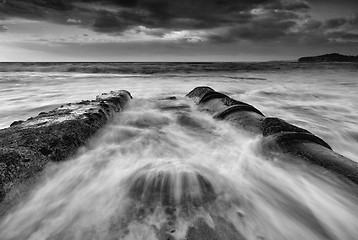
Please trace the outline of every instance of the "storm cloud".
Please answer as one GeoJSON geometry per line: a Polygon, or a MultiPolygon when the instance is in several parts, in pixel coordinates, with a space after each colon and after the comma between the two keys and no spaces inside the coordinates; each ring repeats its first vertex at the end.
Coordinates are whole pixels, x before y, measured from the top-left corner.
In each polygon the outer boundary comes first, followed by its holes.
{"type": "Polygon", "coordinates": [[[251,17],[246,12],[261,4],[271,4],[275,1],[269,0],[243,0],[239,1],[233,0],[200,0],[196,1],[186,0],[177,1],[161,0],[130,0],[91,1],[71,0],[67,1],[63,0],[5,0],[0,6],[0,13],[9,17],[13,16],[37,19],[42,19],[63,23],[70,17],[78,19],[89,27],[93,26],[97,30],[102,31],[100,27],[113,29],[115,31],[120,31],[124,29],[123,27],[116,28],[113,26],[108,27],[104,25],[104,21],[111,25],[116,24],[129,27],[140,25],[153,28],[162,27],[177,29],[182,28],[209,28],[236,22],[251,17]],[[63,16],[62,20],[59,16],[63,16]]]}
{"type": "Polygon", "coordinates": [[[77,25],[81,27],[90,29],[96,32],[117,35],[122,35],[129,31],[163,38],[168,33],[176,31],[187,31],[185,39],[191,40],[196,39],[201,40],[192,42],[210,41],[220,43],[239,41],[283,41],[289,39],[291,41],[309,39],[311,34],[313,39],[324,37],[328,40],[337,38],[341,40],[348,39],[356,39],[357,16],[351,16],[334,18],[323,21],[314,19],[310,14],[311,4],[323,2],[322,0],[202,0],[87,0],[4,0],[0,4],[0,17],[7,18],[17,17],[70,25],[77,25]]]}

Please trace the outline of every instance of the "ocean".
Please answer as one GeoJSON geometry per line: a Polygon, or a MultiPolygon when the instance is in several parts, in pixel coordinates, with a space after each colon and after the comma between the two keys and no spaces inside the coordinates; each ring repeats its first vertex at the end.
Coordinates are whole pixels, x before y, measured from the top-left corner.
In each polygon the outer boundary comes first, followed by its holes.
{"type": "MultiPolygon", "coordinates": [[[[210,226],[215,227],[216,219],[226,219],[246,239],[355,239],[358,235],[358,198],[344,183],[336,182],[316,170],[290,163],[278,163],[262,156],[257,152],[258,139],[223,121],[214,120],[208,113],[198,111],[194,103],[184,96],[197,86],[208,86],[233,98],[253,105],[266,116],[279,117],[294,125],[304,128],[325,140],[336,152],[358,163],[358,63],[332,63],[260,62],[254,63],[0,63],[0,128],[7,128],[14,120],[23,120],[66,103],[94,99],[96,95],[114,90],[127,89],[134,98],[128,107],[122,112],[73,157],[64,163],[57,163],[49,166],[44,180],[35,186],[32,193],[1,220],[0,227],[2,239],[158,239],[158,232],[164,224],[173,239],[185,239],[187,231],[196,219],[201,218],[210,226]],[[159,206],[152,207],[150,211],[128,198],[127,189],[139,175],[148,180],[158,177],[158,173],[168,173],[173,182],[173,194],[180,199],[183,194],[181,178],[185,172],[190,185],[197,186],[199,181],[195,176],[199,173],[213,185],[213,190],[219,197],[212,203],[189,210],[177,207],[174,220],[169,221],[165,209],[159,206]],[[163,103],[159,99],[171,96],[178,97],[176,104],[190,108],[189,116],[195,123],[185,124],[178,120],[181,112],[160,110],[163,103]]],[[[201,195],[194,186],[190,194],[201,195]]]]}

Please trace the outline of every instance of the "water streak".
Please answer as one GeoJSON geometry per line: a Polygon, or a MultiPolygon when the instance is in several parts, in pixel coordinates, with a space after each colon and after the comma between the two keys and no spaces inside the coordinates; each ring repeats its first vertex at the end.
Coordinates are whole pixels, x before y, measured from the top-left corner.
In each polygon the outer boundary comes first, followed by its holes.
{"type": "Polygon", "coordinates": [[[310,166],[297,165],[292,161],[284,161],[276,159],[268,159],[260,154],[260,138],[249,135],[224,122],[214,120],[211,116],[197,111],[189,99],[169,101],[151,99],[134,99],[128,108],[123,112],[71,160],[56,167],[56,171],[46,177],[46,181],[38,185],[32,194],[3,219],[0,225],[0,235],[3,240],[24,239],[171,239],[183,239],[189,236],[188,231],[201,222],[214,229],[224,225],[245,239],[331,239],[354,240],[358,234],[358,198],[345,183],[310,166]]]}

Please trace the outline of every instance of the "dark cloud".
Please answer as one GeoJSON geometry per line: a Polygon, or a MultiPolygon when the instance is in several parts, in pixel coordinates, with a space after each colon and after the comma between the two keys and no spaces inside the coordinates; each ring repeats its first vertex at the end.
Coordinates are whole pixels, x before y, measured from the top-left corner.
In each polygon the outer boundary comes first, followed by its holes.
{"type": "Polygon", "coordinates": [[[247,40],[257,42],[264,40],[264,41],[268,41],[280,39],[280,37],[286,36],[288,34],[288,30],[292,27],[296,25],[296,21],[289,21],[291,20],[276,22],[269,22],[265,20],[260,21],[254,21],[244,25],[239,25],[235,27],[230,28],[226,33],[222,34],[214,34],[209,37],[211,41],[224,42],[231,42],[243,40],[247,40]]]}
{"type": "Polygon", "coordinates": [[[267,26],[269,24],[251,24],[247,26],[235,28],[234,29],[230,31],[231,37],[232,36],[236,39],[244,39],[252,41],[259,41],[264,40],[277,39],[281,37],[282,36],[286,35],[286,30],[290,27],[296,24],[294,23],[296,22],[288,21],[286,22],[281,22],[274,25],[270,24],[267,26]]]}
{"type": "Polygon", "coordinates": [[[351,15],[345,18],[341,17],[342,18],[336,18],[330,19],[325,21],[324,24],[327,29],[333,29],[345,26],[349,28],[356,28],[357,31],[358,25],[358,14],[354,14],[356,15],[351,15]]]}
{"type": "MultiPolygon", "coordinates": [[[[8,0],[0,6],[0,13],[10,17],[13,16],[36,19],[43,19],[61,23],[65,23],[68,18],[77,19],[76,14],[88,19],[80,19],[84,23],[93,23],[95,29],[99,30],[99,26],[103,26],[104,19],[102,10],[88,7],[84,8],[78,7],[78,4],[86,4],[90,6],[94,4],[98,6],[112,6],[114,10],[108,11],[117,16],[111,16],[112,20],[106,19],[109,24],[118,23],[121,25],[123,21],[118,19],[125,19],[129,27],[135,25],[143,25],[149,27],[162,27],[173,28],[188,27],[181,20],[185,19],[190,20],[195,25],[190,28],[207,28],[219,26],[226,24],[241,22],[251,18],[247,12],[256,6],[263,5],[273,2],[273,0],[198,0],[194,1],[190,0],[182,0],[180,1],[168,0],[91,0],[87,1],[81,0],[8,0]],[[60,16],[64,16],[62,20],[60,16]]],[[[122,27],[115,28],[111,26],[109,29],[120,30],[125,28],[122,27]]]]}
{"type": "Polygon", "coordinates": [[[303,25],[302,26],[302,31],[304,32],[308,32],[317,31],[322,27],[323,23],[320,21],[312,19],[307,19],[303,25]]]}
{"type": "Polygon", "coordinates": [[[67,19],[67,13],[71,11],[73,8],[70,2],[59,0],[35,0],[31,1],[19,0],[5,0],[0,6],[0,16],[7,17],[18,17],[31,19],[44,20],[48,20],[56,22],[60,22],[65,23],[67,19]]]}
{"type": "Polygon", "coordinates": [[[51,9],[62,11],[66,11],[72,9],[72,6],[70,2],[69,1],[57,0],[35,0],[33,1],[28,1],[34,3],[34,5],[38,5],[38,6],[46,8],[51,9]]]}
{"type": "Polygon", "coordinates": [[[128,28],[128,24],[126,23],[124,19],[118,17],[110,12],[102,11],[96,19],[93,25],[93,29],[96,31],[101,32],[121,32],[127,29],[128,28]]]}
{"type": "Polygon", "coordinates": [[[350,41],[354,41],[358,43],[358,33],[354,33],[339,31],[335,31],[337,32],[332,32],[326,35],[330,38],[337,40],[350,41]]]}
{"type": "Polygon", "coordinates": [[[3,2],[0,6],[0,12],[3,17],[7,16],[11,17],[12,16],[28,18],[42,18],[44,14],[43,8],[42,8],[31,2],[19,1],[5,1],[7,2],[3,2]]]}
{"type": "Polygon", "coordinates": [[[326,35],[328,39],[332,40],[336,40],[342,42],[357,42],[358,44],[358,32],[357,34],[358,26],[358,14],[354,14],[356,15],[351,15],[345,18],[335,18],[327,20],[324,23],[324,27],[326,31],[326,35]]]}
{"type": "Polygon", "coordinates": [[[356,0],[305,0],[309,3],[332,3],[347,4],[356,4],[356,5],[358,4],[356,0]]]}
{"type": "MultiPolygon", "coordinates": [[[[235,42],[239,41],[270,42],[280,43],[281,41],[302,42],[323,42],[331,39],[350,40],[355,39],[356,34],[352,31],[358,27],[358,15],[330,19],[323,22],[316,20],[309,15],[312,3],[324,3],[324,0],[198,0],[7,0],[0,4],[0,17],[18,17],[48,21],[64,24],[74,24],[93,29],[97,32],[112,34],[121,34],[127,30],[140,34],[163,37],[171,31],[190,30],[199,30],[205,33],[198,36],[189,36],[185,38],[189,41],[204,40],[215,42],[235,42]]],[[[326,0],[332,2],[339,0],[326,0]]]]}
{"type": "Polygon", "coordinates": [[[310,7],[306,2],[298,0],[276,0],[278,1],[274,1],[266,6],[267,10],[268,8],[272,9],[279,10],[300,11],[305,11],[309,9],[310,9],[310,7]]]}
{"type": "Polygon", "coordinates": [[[340,27],[348,22],[348,20],[344,18],[333,18],[335,19],[330,19],[325,21],[325,27],[330,29],[332,28],[336,28],[340,27]]]}
{"type": "Polygon", "coordinates": [[[128,7],[136,7],[138,4],[139,0],[111,0],[109,1],[108,2],[121,6],[128,7]]]}

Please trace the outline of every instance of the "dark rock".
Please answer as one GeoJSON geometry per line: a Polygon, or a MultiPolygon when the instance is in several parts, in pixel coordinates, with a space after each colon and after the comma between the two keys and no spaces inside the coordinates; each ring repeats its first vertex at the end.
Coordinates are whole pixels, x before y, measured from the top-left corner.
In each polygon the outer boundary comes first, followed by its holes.
{"type": "Polygon", "coordinates": [[[265,139],[265,141],[269,149],[273,150],[274,149],[278,149],[285,150],[290,149],[290,145],[294,142],[310,142],[321,145],[322,146],[329,149],[330,150],[332,150],[330,146],[324,141],[322,139],[311,133],[293,132],[286,132],[284,133],[280,133],[272,135],[271,135],[265,139]],[[272,142],[268,144],[269,140],[270,141],[272,142]]]}
{"type": "MultiPolygon", "coordinates": [[[[344,179],[341,180],[348,179],[354,183],[358,184],[358,164],[355,162],[333,151],[328,150],[324,146],[316,144],[312,142],[299,142],[290,146],[290,152],[288,153],[294,156],[299,156],[307,162],[320,167],[334,173],[338,176],[344,179]]],[[[357,189],[356,184],[351,191],[357,193],[357,189]]]]}
{"type": "Polygon", "coordinates": [[[224,94],[216,92],[209,87],[197,87],[186,96],[193,98],[191,99],[195,98],[200,110],[213,114],[215,118],[220,119],[224,119],[229,121],[251,132],[261,134],[261,123],[264,117],[264,116],[259,110],[248,104],[231,98],[224,94]]]}
{"type": "Polygon", "coordinates": [[[17,121],[13,121],[15,122],[11,123],[10,127],[13,126],[19,125],[20,124],[24,122],[23,120],[19,120],[17,121]]]}
{"type": "Polygon", "coordinates": [[[274,118],[268,117],[263,120],[262,125],[261,127],[263,136],[267,136],[272,135],[277,133],[288,132],[295,132],[308,133],[310,132],[306,130],[290,124],[283,120],[278,118],[274,118]]]}
{"type": "Polygon", "coordinates": [[[199,109],[212,114],[217,118],[226,120],[231,122],[236,126],[249,131],[250,133],[263,135],[262,145],[261,149],[266,156],[284,156],[280,159],[299,159],[299,163],[307,162],[313,165],[323,168],[336,175],[352,182],[358,185],[358,163],[334,152],[326,142],[317,136],[306,130],[290,124],[283,120],[278,118],[265,118],[263,114],[251,105],[234,100],[224,94],[215,92],[212,88],[206,87],[199,87],[190,92],[187,96],[193,99],[200,106],[199,109]]]}
{"type": "Polygon", "coordinates": [[[214,92],[216,91],[212,92],[208,92],[203,95],[199,102],[199,104],[203,104],[207,102],[212,99],[215,99],[228,98],[228,96],[222,93],[218,92],[214,92]]]}
{"type": "Polygon", "coordinates": [[[264,120],[264,116],[261,115],[255,112],[247,111],[237,111],[229,114],[225,116],[222,120],[228,121],[235,125],[236,126],[245,130],[249,132],[249,133],[258,134],[262,135],[261,129],[262,121],[264,120]]]}
{"type": "Polygon", "coordinates": [[[330,53],[332,54],[327,54],[323,55],[308,57],[302,57],[298,59],[298,62],[339,62],[358,62],[358,56],[349,56],[336,53],[330,53]]]}
{"type": "Polygon", "coordinates": [[[46,158],[40,153],[25,147],[20,147],[18,146],[14,147],[8,146],[10,147],[0,147],[0,196],[0,201],[5,197],[6,193],[10,191],[14,184],[15,184],[20,180],[24,180],[30,178],[32,173],[36,173],[42,170],[46,163],[46,158]]]}
{"type": "Polygon", "coordinates": [[[250,105],[234,105],[230,107],[221,112],[214,116],[214,118],[221,119],[223,119],[229,115],[235,112],[245,111],[248,112],[254,112],[262,116],[264,116],[259,110],[250,105]]]}
{"type": "Polygon", "coordinates": [[[79,147],[84,145],[88,140],[92,136],[111,119],[111,116],[116,112],[122,110],[125,105],[132,96],[126,91],[116,91],[109,94],[104,94],[97,96],[96,101],[83,101],[79,103],[63,105],[60,107],[46,113],[41,114],[36,117],[30,118],[26,121],[21,121],[15,122],[8,128],[0,130],[0,203],[14,185],[34,176],[43,170],[46,164],[52,161],[63,161],[75,153],[79,147]]]}
{"type": "Polygon", "coordinates": [[[226,106],[243,105],[248,106],[252,106],[246,103],[235,100],[222,93],[216,92],[207,92],[207,93],[203,95],[199,102],[199,104],[203,104],[213,99],[220,99],[222,103],[226,106]]]}
{"type": "Polygon", "coordinates": [[[286,144],[291,141],[302,142],[313,142],[332,150],[331,148],[325,141],[306,130],[290,124],[283,120],[278,118],[265,118],[262,122],[261,128],[263,136],[266,137],[271,136],[270,140],[275,142],[274,145],[277,144],[282,147],[286,144]]]}
{"type": "Polygon", "coordinates": [[[192,99],[195,103],[199,103],[199,102],[204,95],[209,92],[215,92],[212,88],[205,86],[199,86],[201,87],[197,87],[187,94],[186,97],[188,97],[192,99]]]}
{"type": "Polygon", "coordinates": [[[226,120],[231,122],[236,125],[237,125],[246,130],[255,134],[261,134],[261,127],[264,116],[259,110],[250,105],[246,104],[247,105],[234,105],[214,115],[214,118],[222,120],[226,120]]]}
{"type": "Polygon", "coordinates": [[[245,240],[245,238],[242,234],[238,232],[233,224],[221,217],[212,216],[214,223],[215,227],[213,228],[208,225],[203,219],[199,219],[195,222],[193,227],[190,227],[187,232],[186,239],[189,240],[241,240],[245,240]]]}

